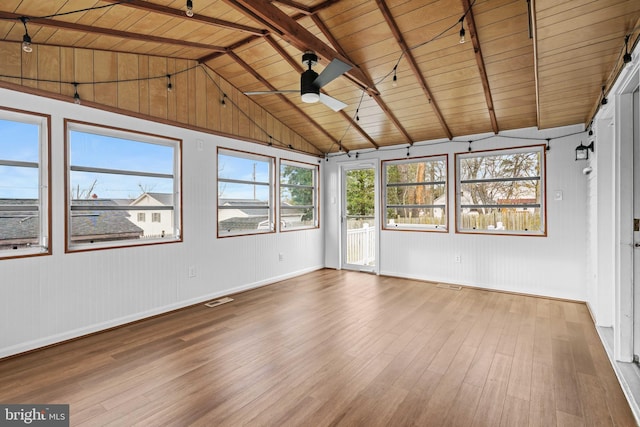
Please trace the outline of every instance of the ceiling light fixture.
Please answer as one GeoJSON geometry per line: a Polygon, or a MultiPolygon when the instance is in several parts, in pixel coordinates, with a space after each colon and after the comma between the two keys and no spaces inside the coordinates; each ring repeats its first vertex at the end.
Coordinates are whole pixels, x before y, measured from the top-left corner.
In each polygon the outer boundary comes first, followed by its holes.
{"type": "Polygon", "coordinates": [[[630,53],[628,51],[628,43],[630,36],[631,35],[626,35],[625,38],[625,53],[623,57],[623,63],[626,64],[630,63],[632,61],[632,57],[630,53]]]}
{"type": "MultiPolygon", "coordinates": [[[[227,106],[225,99],[227,98],[227,97],[226,93],[223,93],[223,95],[221,100],[221,104],[225,109],[227,106]]],[[[271,136],[268,137],[271,138],[271,136]]]]}
{"type": "Polygon", "coordinates": [[[168,92],[172,92],[172,88],[173,88],[171,80],[171,74],[167,74],[166,76],[168,80],[167,83],[167,90],[168,92]]]}
{"type": "Polygon", "coordinates": [[[460,34],[460,38],[459,42],[460,44],[464,44],[466,40],[465,39],[465,35],[466,33],[464,27],[464,16],[461,20],[461,28],[459,34],[460,34]]]}
{"type": "Polygon", "coordinates": [[[186,16],[191,17],[193,17],[194,13],[193,12],[193,1],[191,0],[186,0],[186,10],[185,12],[186,16]]]}
{"type": "Polygon", "coordinates": [[[395,67],[394,65],[393,73],[394,71],[392,82],[392,87],[397,87],[398,83],[397,82],[397,63],[395,67]]]}
{"type": "Polygon", "coordinates": [[[24,17],[21,17],[20,20],[23,24],[24,25],[25,33],[23,36],[22,49],[24,52],[28,53],[32,52],[33,49],[31,45],[31,38],[28,33],[27,26],[27,24],[28,18],[24,17]]]}

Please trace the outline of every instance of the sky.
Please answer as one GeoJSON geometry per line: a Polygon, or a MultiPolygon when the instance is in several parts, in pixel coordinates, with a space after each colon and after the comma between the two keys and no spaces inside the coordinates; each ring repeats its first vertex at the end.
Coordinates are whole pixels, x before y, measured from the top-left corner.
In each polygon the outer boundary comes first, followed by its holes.
{"type": "MultiPolygon", "coordinates": [[[[4,120],[0,120],[0,160],[39,162],[39,125],[4,120]]],[[[38,197],[38,173],[36,168],[14,167],[0,165],[0,198],[25,198],[29,199],[38,197]]]]}

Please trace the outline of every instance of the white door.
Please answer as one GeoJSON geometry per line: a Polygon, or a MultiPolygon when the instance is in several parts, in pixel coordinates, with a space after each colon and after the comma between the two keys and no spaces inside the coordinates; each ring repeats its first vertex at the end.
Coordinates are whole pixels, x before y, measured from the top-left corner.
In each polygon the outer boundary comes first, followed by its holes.
{"type": "Polygon", "coordinates": [[[377,201],[377,171],[374,164],[357,164],[342,167],[341,239],[342,253],[342,268],[373,272],[377,272],[377,216],[376,211],[377,201]]]}

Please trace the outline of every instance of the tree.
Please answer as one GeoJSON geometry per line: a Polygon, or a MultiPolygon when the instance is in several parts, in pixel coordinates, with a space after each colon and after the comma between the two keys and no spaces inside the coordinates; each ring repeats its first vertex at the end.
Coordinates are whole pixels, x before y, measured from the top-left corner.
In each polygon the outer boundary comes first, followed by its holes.
{"type": "MultiPolygon", "coordinates": [[[[291,165],[283,165],[281,172],[281,187],[282,197],[287,197],[284,201],[294,206],[314,206],[313,196],[314,197],[313,191],[310,187],[314,186],[314,175],[312,169],[293,166],[291,165]],[[308,188],[300,187],[295,186],[305,186],[308,188]]],[[[306,208],[301,219],[304,221],[313,219],[313,208],[306,208]]]]}
{"type": "Polygon", "coordinates": [[[346,183],[347,189],[347,215],[352,216],[365,216],[374,217],[374,169],[357,169],[348,171],[346,183]]]}

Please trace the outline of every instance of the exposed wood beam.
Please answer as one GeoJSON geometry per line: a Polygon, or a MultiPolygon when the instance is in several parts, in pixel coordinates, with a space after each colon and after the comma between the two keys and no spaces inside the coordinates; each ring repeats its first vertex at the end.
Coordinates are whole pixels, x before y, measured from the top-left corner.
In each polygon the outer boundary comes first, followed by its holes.
{"type": "Polygon", "coordinates": [[[402,50],[413,73],[421,86],[429,101],[448,139],[452,139],[453,135],[449,128],[425,79],[414,57],[393,17],[384,0],[375,0],[396,40],[402,50]]]}
{"type": "Polygon", "coordinates": [[[368,88],[375,90],[373,82],[357,67],[350,61],[342,55],[336,52],[310,32],[267,0],[224,0],[228,3],[250,16],[259,18],[261,22],[271,28],[284,39],[301,51],[311,50],[330,62],[335,58],[353,66],[348,72],[358,83],[364,89],[368,88]]]}
{"type": "MultiPolygon", "coordinates": [[[[373,93],[369,92],[369,95],[372,96],[378,105],[383,111],[389,120],[393,122],[395,126],[404,136],[407,141],[412,145],[413,140],[407,131],[380,96],[378,93],[373,93]]],[[[333,35],[330,30],[317,15],[310,16],[316,25],[329,41],[336,50],[346,57],[348,57],[347,53],[341,46],[337,39],[333,35]]],[[[353,124],[357,126],[354,122],[353,124]]]]}
{"type": "MultiPolygon", "coordinates": [[[[131,7],[150,12],[162,14],[170,16],[183,18],[187,20],[209,24],[222,28],[244,32],[256,35],[263,35],[267,32],[265,30],[222,20],[219,19],[198,14],[196,10],[193,17],[187,17],[183,10],[171,8],[146,1],[138,0],[128,0],[121,5],[131,7]]],[[[109,3],[115,3],[122,0],[102,0],[109,3]]]]}
{"type": "Polygon", "coordinates": [[[495,134],[499,133],[499,128],[495,112],[492,96],[480,43],[476,28],[472,6],[469,0],[462,0],[463,10],[468,11],[466,17],[467,24],[471,38],[480,75],[483,87],[488,110],[492,126],[493,131],[495,134]]]}
{"type": "Polygon", "coordinates": [[[316,14],[320,11],[329,7],[341,1],[342,0],[328,0],[311,8],[311,10],[312,14],[316,14]]]}
{"type": "Polygon", "coordinates": [[[147,42],[153,42],[178,46],[211,50],[219,52],[224,52],[227,50],[223,47],[167,38],[144,34],[132,33],[108,28],[104,28],[51,19],[32,17],[6,12],[0,12],[0,19],[13,19],[18,20],[22,17],[26,17],[30,25],[35,25],[82,32],[93,34],[97,34],[147,42]]]}
{"type": "Polygon", "coordinates": [[[533,40],[533,50],[534,72],[535,87],[536,105],[536,124],[539,129],[541,126],[541,114],[540,95],[539,72],[539,67],[537,37],[537,28],[535,0],[530,0],[528,3],[529,10],[531,23],[531,28],[533,40]]]}
{"type": "Polygon", "coordinates": [[[214,52],[205,56],[199,58],[196,60],[200,63],[204,63],[210,60],[212,60],[227,53],[227,51],[232,51],[252,42],[258,39],[262,39],[262,37],[253,35],[245,38],[235,43],[230,46],[226,47],[224,52],[214,52]]]}
{"type": "MultiPolygon", "coordinates": [[[[232,58],[250,74],[264,85],[270,90],[278,90],[273,86],[267,80],[254,70],[252,67],[236,54],[232,51],[228,51],[228,55],[232,58]]],[[[283,94],[275,94],[277,95],[292,108],[305,117],[309,122],[313,126],[321,132],[335,144],[339,144],[337,140],[322,127],[283,94]]],[[[318,152],[323,153],[319,148],[309,142],[318,152]]]]}
{"type": "Polygon", "coordinates": [[[290,0],[275,0],[275,2],[294,9],[299,11],[300,12],[305,15],[310,15],[313,13],[310,7],[305,6],[297,2],[290,0]]]}
{"type": "MultiPolygon", "coordinates": [[[[265,39],[272,47],[275,50],[290,64],[293,69],[299,73],[303,73],[304,69],[298,62],[294,61],[280,45],[270,36],[266,36],[265,39]]],[[[347,113],[341,110],[339,112],[343,118],[344,118],[372,145],[377,149],[379,146],[347,113]]],[[[326,93],[323,89],[322,92],[326,93]]]]}

